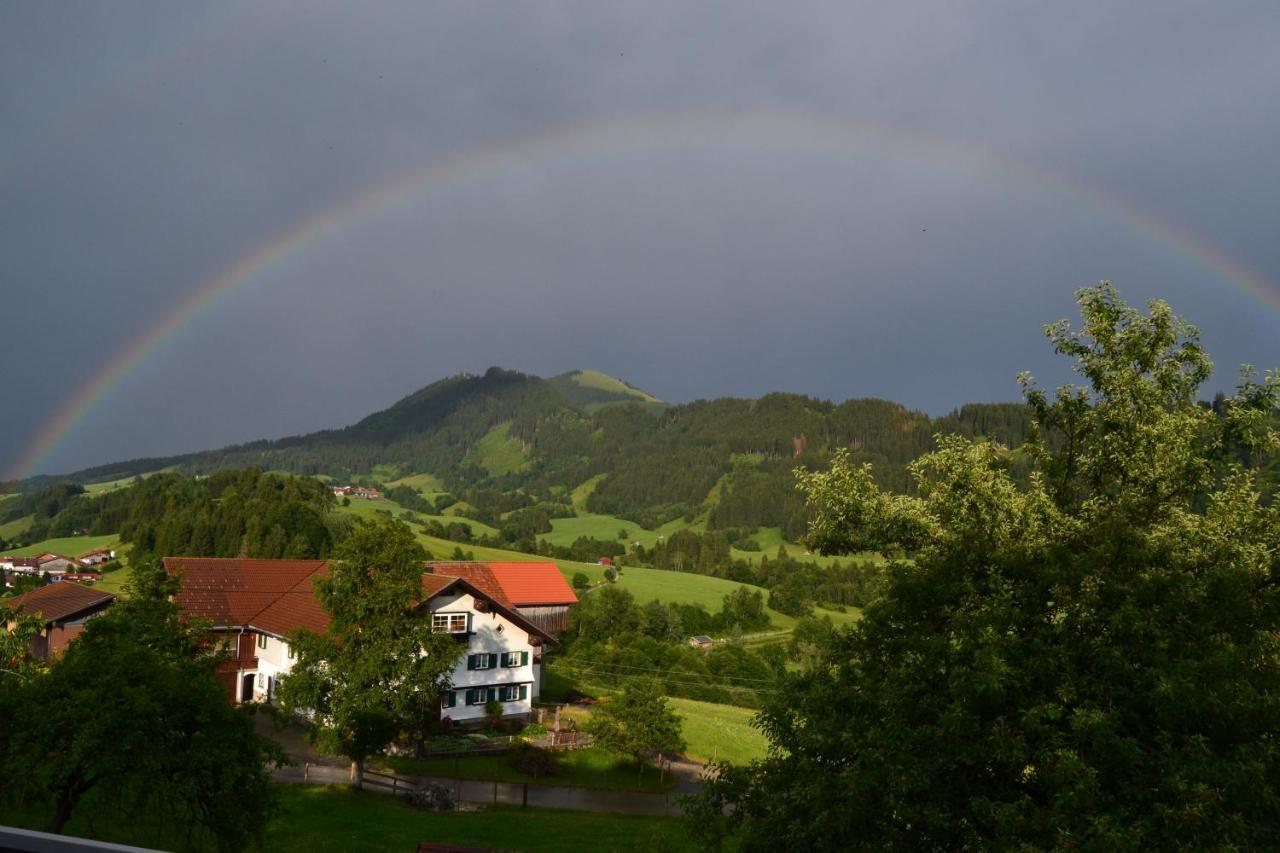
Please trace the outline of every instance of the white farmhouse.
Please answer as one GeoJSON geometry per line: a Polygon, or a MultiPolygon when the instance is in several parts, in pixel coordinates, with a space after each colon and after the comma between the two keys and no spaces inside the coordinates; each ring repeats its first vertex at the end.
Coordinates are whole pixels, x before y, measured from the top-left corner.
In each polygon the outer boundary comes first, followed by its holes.
{"type": "MultiPolygon", "coordinates": [[[[169,558],[164,559],[165,570],[181,579],[175,601],[189,615],[213,621],[213,631],[234,657],[223,664],[220,673],[232,702],[273,701],[278,680],[292,669],[294,656],[286,637],[301,627],[320,632],[327,630],[328,616],[313,593],[312,582],[329,574],[329,563],[317,560],[260,560],[233,558],[169,558]]],[[[499,589],[487,590],[468,579],[437,572],[422,574],[422,600],[409,604],[439,632],[452,634],[462,648],[452,679],[452,689],[442,695],[441,716],[460,722],[484,719],[484,704],[493,698],[503,704],[503,717],[527,719],[540,688],[543,648],[557,643],[553,635],[516,611],[499,589]]]]}

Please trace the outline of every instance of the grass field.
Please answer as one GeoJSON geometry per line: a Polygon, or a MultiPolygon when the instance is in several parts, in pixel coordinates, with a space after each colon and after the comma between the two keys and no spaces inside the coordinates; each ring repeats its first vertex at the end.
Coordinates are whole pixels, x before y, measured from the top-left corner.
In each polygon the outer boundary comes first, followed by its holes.
{"type": "Polygon", "coordinates": [[[73,557],[90,550],[113,547],[119,543],[119,537],[115,534],[98,536],[86,536],[49,539],[10,552],[10,556],[34,556],[47,551],[73,557]]]}
{"type": "Polygon", "coordinates": [[[520,443],[509,437],[511,423],[507,422],[493,428],[475,444],[463,459],[463,464],[476,464],[495,476],[505,475],[522,469],[529,463],[529,459],[520,443]]]}
{"type": "MultiPolygon", "coordinates": [[[[445,814],[421,812],[389,796],[339,787],[292,785],[276,785],[277,809],[268,826],[262,849],[282,853],[371,853],[378,851],[413,851],[423,841],[534,853],[589,851],[695,851],[699,848],[688,838],[681,819],[500,806],[445,814]]],[[[109,803],[91,803],[68,824],[66,834],[163,849],[178,849],[183,840],[161,836],[149,827],[133,826],[115,818],[109,803]]],[[[47,818],[44,812],[5,812],[0,817],[7,825],[41,829],[47,818]]]]}
{"type": "Polygon", "coordinates": [[[93,586],[96,589],[121,596],[125,595],[125,586],[132,574],[132,569],[128,567],[122,567],[103,574],[102,579],[93,586]]]}
{"type": "Polygon", "coordinates": [[[762,732],[750,725],[756,711],[735,706],[703,702],[669,696],[668,703],[683,719],[683,735],[687,744],[686,755],[705,762],[714,758],[738,764],[765,757],[767,740],[762,732]]]}
{"type": "Polygon", "coordinates": [[[13,521],[0,525],[0,539],[11,540],[18,538],[29,528],[34,520],[34,514],[21,517],[13,521]]]}
{"type": "Polygon", "coordinates": [[[669,776],[661,783],[657,769],[648,767],[641,778],[635,766],[599,748],[593,747],[561,753],[563,772],[538,779],[515,770],[506,755],[474,756],[457,759],[448,758],[424,759],[397,757],[381,759],[382,763],[401,773],[451,778],[569,786],[599,789],[662,792],[671,788],[675,781],[669,776]]]}
{"type": "Polygon", "coordinates": [[[606,374],[591,370],[582,370],[573,374],[570,381],[579,386],[633,397],[642,402],[657,403],[662,402],[646,392],[628,385],[620,380],[606,374]]]}
{"type": "Polygon", "coordinates": [[[433,475],[424,473],[416,474],[385,482],[387,488],[394,488],[398,486],[408,486],[426,497],[431,498],[445,491],[444,485],[440,479],[433,475]]]}

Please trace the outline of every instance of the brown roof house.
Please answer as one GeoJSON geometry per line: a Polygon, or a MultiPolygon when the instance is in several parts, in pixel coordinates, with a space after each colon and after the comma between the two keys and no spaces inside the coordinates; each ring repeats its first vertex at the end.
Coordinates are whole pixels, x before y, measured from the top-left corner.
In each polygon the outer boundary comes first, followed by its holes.
{"type": "MultiPolygon", "coordinates": [[[[295,658],[288,636],[300,627],[324,634],[330,620],[314,593],[313,581],[328,575],[329,563],[319,560],[265,560],[230,558],[167,558],[163,561],[166,570],[181,579],[175,601],[186,614],[209,620],[235,658],[223,664],[221,674],[232,702],[273,701],[278,681],[291,671],[295,658]]],[[[555,637],[515,609],[494,580],[423,573],[421,600],[405,604],[439,632],[451,634],[462,647],[452,678],[453,688],[442,697],[441,715],[457,721],[484,720],[484,704],[493,698],[503,703],[504,716],[528,718],[540,685],[543,646],[556,644],[555,637]]]]}
{"type": "Polygon", "coordinates": [[[567,629],[569,608],[578,603],[578,598],[556,565],[549,562],[428,562],[426,571],[437,575],[457,577],[468,580],[546,631],[558,632],[567,629]]]}
{"type": "Polygon", "coordinates": [[[63,582],[45,586],[8,600],[5,604],[24,614],[38,615],[46,623],[41,633],[32,640],[31,650],[36,659],[47,660],[59,654],[80,634],[88,620],[98,615],[115,601],[114,595],[72,582],[63,582]]]}

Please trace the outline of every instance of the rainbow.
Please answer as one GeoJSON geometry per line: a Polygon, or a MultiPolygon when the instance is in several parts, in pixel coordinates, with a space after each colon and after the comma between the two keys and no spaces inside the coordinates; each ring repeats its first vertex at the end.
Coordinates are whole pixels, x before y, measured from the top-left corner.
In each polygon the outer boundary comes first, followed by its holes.
{"type": "Polygon", "coordinates": [[[69,396],[16,460],[6,478],[16,480],[31,476],[75,431],[105,396],[154,352],[227,295],[262,278],[269,271],[356,222],[448,184],[483,176],[502,166],[583,148],[657,140],[677,131],[716,131],[737,134],[796,132],[845,145],[868,145],[895,152],[908,148],[928,156],[964,160],[1034,183],[1115,217],[1156,242],[1169,247],[1274,308],[1280,309],[1280,291],[1257,273],[1236,262],[1208,242],[1109,193],[1000,152],[909,129],[818,114],[771,111],[659,114],[592,120],[481,147],[427,165],[340,202],[283,230],[199,285],[103,365],[93,377],[69,396]]]}

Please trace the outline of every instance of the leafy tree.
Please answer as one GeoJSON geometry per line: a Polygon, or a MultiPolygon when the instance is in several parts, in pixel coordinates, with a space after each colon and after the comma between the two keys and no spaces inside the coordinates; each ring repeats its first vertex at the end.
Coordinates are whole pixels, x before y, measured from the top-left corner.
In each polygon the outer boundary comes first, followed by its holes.
{"type": "Polygon", "coordinates": [[[949,436],[913,465],[914,496],[888,494],[847,454],[838,455],[828,473],[799,472],[813,515],[809,545],[828,553],[900,546],[914,553],[913,563],[890,566],[883,596],[868,607],[862,621],[827,644],[815,666],[786,680],[759,719],[773,746],[768,758],[744,770],[726,769],[691,810],[695,827],[711,840],[739,830],[745,850],[772,849],[777,840],[824,849],[833,843],[879,849],[1275,849],[1280,843],[1280,666],[1280,586],[1277,581],[1280,509],[1261,500],[1257,469],[1239,464],[1239,448],[1261,459],[1280,446],[1269,420],[1275,413],[1280,376],[1245,377],[1220,416],[1195,400],[1212,367],[1193,330],[1157,300],[1146,315],[1127,306],[1107,283],[1079,293],[1084,325],[1075,331],[1065,320],[1046,329],[1056,350],[1071,357],[1087,385],[1062,388],[1052,399],[1022,377],[1035,422],[1020,456],[1032,465],[1022,488],[1014,479],[1011,454],[997,443],[949,436]]]}
{"type": "Polygon", "coordinates": [[[46,829],[59,833],[85,800],[109,801],[112,814],[135,823],[154,823],[156,815],[164,815],[160,827],[188,846],[200,839],[233,851],[262,838],[272,797],[266,765],[284,761],[277,746],[257,736],[250,713],[230,705],[215,672],[219,657],[207,653],[202,626],[185,624],[172,603],[137,586],[133,595],[93,620],[43,676],[25,680],[0,677],[0,703],[6,712],[7,732],[0,744],[0,776],[6,779],[0,797],[46,807],[51,815],[46,829]]]}
{"type": "Polygon", "coordinates": [[[632,594],[627,590],[611,585],[605,585],[585,596],[579,605],[570,611],[571,625],[579,636],[599,640],[616,637],[624,633],[638,630],[641,622],[640,612],[632,594]]]}
{"type": "Polygon", "coordinates": [[[657,752],[677,752],[685,748],[680,717],[670,708],[658,682],[651,679],[631,679],[624,683],[622,690],[594,712],[587,725],[587,730],[606,749],[632,759],[639,766],[639,778],[642,778],[646,758],[657,752]]]}
{"type": "Polygon", "coordinates": [[[339,548],[331,577],[316,581],[316,595],[331,617],[327,633],[320,635],[302,629],[291,641],[298,652],[292,673],[281,681],[280,696],[285,708],[312,714],[317,739],[352,759],[355,765],[357,787],[362,786],[364,761],[404,731],[419,738],[438,720],[440,692],[450,686],[450,674],[462,650],[449,635],[433,633],[430,617],[416,609],[422,598],[421,578],[425,553],[406,526],[390,518],[361,523],[339,548]]]}
{"type": "Polygon", "coordinates": [[[580,590],[588,588],[591,584],[589,576],[584,572],[579,571],[574,573],[572,580],[573,589],[580,590]]]}
{"type": "Polygon", "coordinates": [[[605,581],[611,584],[615,582],[617,577],[616,571],[612,567],[604,569],[603,576],[605,581]]]}

